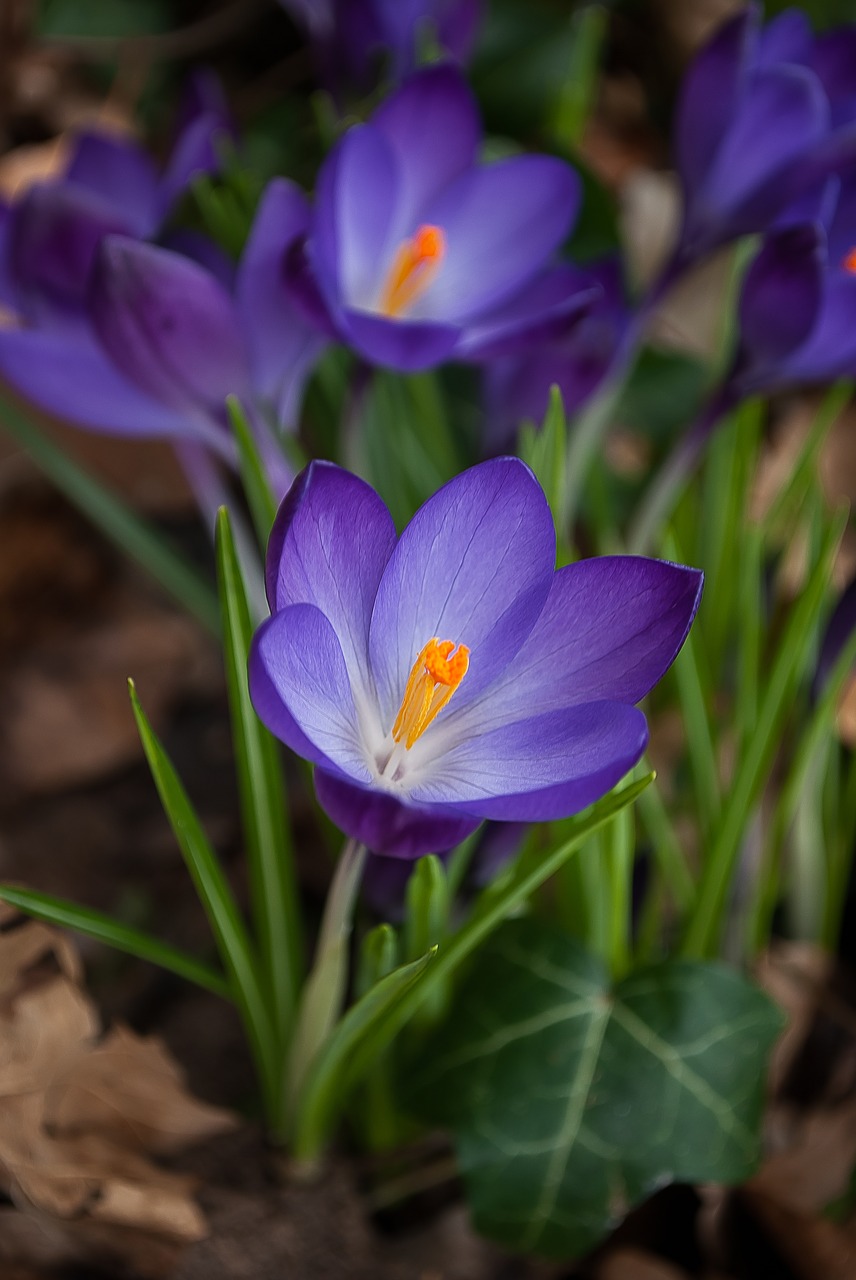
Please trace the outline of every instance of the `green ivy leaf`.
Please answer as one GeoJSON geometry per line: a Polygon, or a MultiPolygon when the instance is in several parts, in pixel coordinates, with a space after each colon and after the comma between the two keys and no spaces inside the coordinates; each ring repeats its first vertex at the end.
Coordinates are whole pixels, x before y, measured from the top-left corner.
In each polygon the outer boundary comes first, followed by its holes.
{"type": "Polygon", "coordinates": [[[676,960],[638,971],[612,988],[601,961],[564,934],[530,919],[506,923],[480,952],[438,1036],[420,1044],[408,1099],[425,1119],[452,1128],[475,1224],[485,1234],[512,1249],[566,1259],[587,1250],[634,1205],[655,1189],[674,1180],[736,1182],[748,1176],[756,1165],[767,1056],[784,1020],[767,998],[739,975],[720,965],[676,960]]]}

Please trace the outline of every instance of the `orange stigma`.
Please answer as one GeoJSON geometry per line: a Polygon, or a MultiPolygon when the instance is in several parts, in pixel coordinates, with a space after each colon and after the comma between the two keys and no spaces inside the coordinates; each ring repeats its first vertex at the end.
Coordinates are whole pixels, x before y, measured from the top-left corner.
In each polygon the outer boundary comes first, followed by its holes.
{"type": "Polygon", "coordinates": [[[842,266],[847,273],[856,274],[856,248],[853,248],[847,253],[842,262],[842,266]]]}
{"type": "Polygon", "coordinates": [[[455,642],[434,637],[425,646],[416,660],[409,676],[401,705],[392,730],[393,739],[398,743],[403,740],[408,751],[451,698],[466,674],[469,666],[469,648],[461,643],[455,648],[455,642]]]}
{"type": "Polygon", "coordinates": [[[426,224],[419,227],[413,236],[400,245],[388,274],[381,294],[380,309],[382,314],[392,317],[400,316],[426,291],[435,278],[444,257],[446,248],[445,237],[441,227],[426,224]]]}

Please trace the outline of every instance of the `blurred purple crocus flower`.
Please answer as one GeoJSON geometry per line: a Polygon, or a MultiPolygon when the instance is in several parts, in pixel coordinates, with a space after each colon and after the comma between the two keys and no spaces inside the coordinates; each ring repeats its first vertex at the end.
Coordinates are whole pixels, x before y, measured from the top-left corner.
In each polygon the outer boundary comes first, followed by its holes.
{"type": "Polygon", "coordinates": [[[329,330],[370,362],[405,372],[425,369],[450,359],[480,360],[511,352],[544,336],[587,305],[596,292],[583,273],[552,258],[572,226],[580,198],[580,181],[567,165],[549,156],[522,155],[485,166],[477,162],[482,133],[476,104],[462,75],[452,66],[444,63],[416,73],[375,112],[370,122],[349,129],[328,158],[320,173],[314,217],[306,243],[305,269],[296,281],[314,318],[325,317],[329,330]]]}
{"type": "Polygon", "coordinates": [[[685,204],[683,224],[672,272],[688,265],[720,245],[744,235],[764,231],[794,202],[826,179],[856,162],[856,28],[849,27],[814,38],[805,13],[789,9],[762,28],[760,9],[754,4],[728,21],[698,54],[685,77],[677,112],[675,145],[685,204]]]}
{"type": "Polygon", "coordinates": [[[624,292],[620,263],[613,258],[591,265],[588,276],[600,291],[581,314],[571,316],[556,333],[548,337],[533,350],[487,362],[484,371],[485,382],[487,449],[491,454],[509,450],[521,422],[531,422],[540,425],[547,411],[551,386],[558,385],[566,413],[571,416],[579,412],[606,380],[621,356],[631,319],[624,292]]]}
{"type": "Polygon", "coordinates": [[[841,377],[856,375],[856,174],[842,180],[830,179],[810,221],[785,222],[767,235],[745,276],[739,307],[739,346],[724,395],[731,403],[757,392],[777,391],[798,385],[829,382],[841,377]]]}
{"type": "Polygon", "coordinates": [[[285,7],[307,31],[316,48],[322,76],[333,91],[345,84],[365,85],[380,62],[396,81],[415,71],[422,41],[432,38],[442,52],[461,64],[467,61],[475,43],[483,10],[483,0],[282,0],[285,7]]]}
{"type": "Polygon", "coordinates": [[[250,660],[250,686],[257,713],[276,736],[316,765],[315,784],[320,803],[340,829],[378,853],[403,858],[449,849],[487,818],[516,822],[547,820],[575,813],[603,795],[638,761],[648,741],[645,716],[635,707],[670,665],[688,633],[701,593],[702,575],[693,569],[648,559],[606,556],[555,570],[556,544],[552,514],[536,478],[519,459],[500,457],[462,472],[427,501],[398,539],[387,507],[364,481],[330,464],[314,462],[298,477],[280,509],[268,547],[267,588],[272,615],[256,633],[250,660]]]}
{"type": "Polygon", "coordinates": [[[123,235],[106,235],[98,245],[88,274],[86,296],[74,326],[0,328],[0,372],[14,387],[44,409],[90,429],[119,435],[164,437],[204,445],[224,460],[233,461],[233,446],[227,424],[225,400],[230,393],[239,397],[250,415],[275,486],[282,491],[290,480],[274,436],[277,429],[293,425],[298,392],[324,340],[294,313],[287,288],[284,265],[292,243],[305,231],[309,214],[305,197],[293,184],[281,179],[267,187],[233,283],[219,268],[216,255],[207,266],[177,252],[123,235]]]}

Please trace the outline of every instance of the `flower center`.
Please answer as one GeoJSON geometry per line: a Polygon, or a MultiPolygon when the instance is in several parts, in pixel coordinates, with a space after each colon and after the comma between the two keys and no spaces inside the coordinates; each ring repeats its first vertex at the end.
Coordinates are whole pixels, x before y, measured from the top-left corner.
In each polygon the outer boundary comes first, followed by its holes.
{"type": "Polygon", "coordinates": [[[856,248],[852,248],[845,256],[841,264],[844,270],[851,274],[856,274],[856,248]]]}
{"type": "Polygon", "coordinates": [[[400,708],[392,730],[393,739],[397,744],[403,740],[408,751],[451,698],[466,674],[469,666],[469,648],[450,640],[440,640],[434,636],[425,646],[416,660],[409,676],[400,708]]]}
{"type": "Polygon", "coordinates": [[[400,245],[388,274],[381,293],[380,312],[390,317],[400,316],[420,298],[435,279],[445,254],[446,245],[444,233],[440,227],[426,224],[419,227],[413,236],[400,245]]]}

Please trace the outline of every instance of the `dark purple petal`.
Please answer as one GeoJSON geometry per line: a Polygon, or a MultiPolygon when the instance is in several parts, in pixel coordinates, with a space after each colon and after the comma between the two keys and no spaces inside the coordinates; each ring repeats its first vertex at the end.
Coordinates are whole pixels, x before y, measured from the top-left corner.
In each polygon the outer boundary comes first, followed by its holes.
{"type": "Polygon", "coordinates": [[[373,851],[389,857],[413,859],[431,852],[442,852],[459,843],[475,830],[481,820],[476,817],[451,813],[447,807],[404,804],[388,793],[364,788],[319,768],[315,775],[316,794],[322,807],[334,823],[349,836],[360,841],[373,851]]]}
{"type": "Polygon", "coordinates": [[[178,138],[160,182],[158,197],[158,211],[160,220],[166,218],[179,198],[198,175],[218,173],[223,165],[218,149],[218,140],[222,141],[230,136],[231,130],[220,114],[207,113],[197,117],[186,126],[178,138]]]}
{"type": "Polygon", "coordinates": [[[856,174],[850,173],[841,178],[834,177],[825,184],[823,189],[828,197],[821,211],[821,220],[827,228],[828,256],[830,265],[833,270],[842,264],[856,246],[856,174]]]}
{"type": "Polygon", "coordinates": [[[47,184],[33,187],[11,210],[7,228],[10,274],[20,311],[29,323],[40,326],[76,326],[85,323],[85,302],[91,271],[99,245],[108,234],[129,231],[126,220],[103,198],[80,187],[47,184]]]}
{"type": "Polygon", "coordinates": [[[856,577],[848,583],[829,620],[822,640],[812,692],[812,696],[816,699],[820,697],[825,686],[842,651],[850,639],[856,624],[856,577]]]}
{"type": "Polygon", "coordinates": [[[727,22],[697,54],[684,79],[676,115],[675,145],[679,170],[690,193],[702,186],[742,99],[750,51],[757,37],[758,13],[754,7],[740,12],[727,22]]]}
{"type": "Polygon", "coordinates": [[[780,369],[777,385],[790,385],[805,383],[830,381],[844,376],[856,377],[856,275],[841,270],[829,272],[814,327],[806,340],[780,369]]]}
{"type": "Polygon", "coordinates": [[[567,264],[561,264],[544,271],[506,302],[488,311],[465,330],[456,352],[457,357],[481,361],[496,359],[524,349],[528,351],[566,331],[579,316],[596,304],[601,292],[599,284],[586,272],[567,264]]]}
{"type": "Polygon", "coordinates": [[[445,750],[432,764],[428,778],[411,789],[414,802],[451,804],[455,810],[477,816],[516,821],[546,821],[575,814],[607,793],[639,761],[649,740],[645,718],[638,709],[615,702],[593,702],[552,711],[474,735],[445,750]]]}
{"type": "MultiPolygon", "coordinates": [[[[309,207],[305,196],[296,185],[284,179],[275,179],[266,189],[256,215],[239,267],[235,288],[237,315],[248,347],[252,383],[256,393],[274,403],[279,414],[285,389],[295,398],[307,372],[325,344],[325,337],[307,324],[301,309],[296,305],[288,274],[289,255],[305,233],[309,222],[309,207]]],[[[293,407],[284,422],[292,426],[293,407]]]]}
{"type": "Polygon", "coordinates": [[[231,299],[217,280],[197,264],[167,250],[119,237],[108,237],[102,244],[92,276],[90,295],[91,314],[99,337],[119,368],[151,396],[175,407],[201,409],[219,415],[230,392],[244,399],[248,386],[244,348],[231,299]]]}
{"type": "Polygon", "coordinates": [[[746,274],[740,301],[741,345],[751,368],[765,368],[781,363],[803,342],[815,324],[821,300],[825,262],[825,238],[821,227],[811,224],[786,228],[768,236],[746,274]]]}
{"type": "Polygon", "coordinates": [[[150,398],[123,376],[96,344],[83,333],[71,336],[55,331],[0,328],[0,375],[14,388],[47,412],[95,431],[120,436],[192,438],[208,438],[211,426],[150,398]]]}
{"type": "Polygon", "coordinates": [[[460,329],[449,324],[391,319],[363,312],[349,311],[343,317],[345,337],[364,357],[373,363],[405,373],[422,371],[435,366],[452,356],[460,336],[460,329]]]}
{"type": "Polygon", "coordinates": [[[338,638],[350,676],[370,696],[367,649],[371,613],[380,580],[396,541],[396,528],[382,499],[360,478],[330,463],[314,461],[296,479],[279,510],[269,540],[266,565],[267,593],[272,613],[294,604],[313,604],[327,617],[338,638]]]}
{"type": "Polygon", "coordinates": [[[83,133],[77,138],[64,182],[83,188],[103,201],[117,223],[112,229],[124,228],[130,233],[145,238],[155,233],[159,219],[157,196],[158,182],[155,166],[150,156],[132,140],[99,133],[83,133]]]}
{"type": "Polygon", "coordinates": [[[844,122],[840,117],[851,118],[856,100],[856,27],[851,25],[830,30],[816,37],[810,57],[809,64],[820,80],[832,104],[834,121],[844,122]]]}
{"type": "Polygon", "coordinates": [[[426,210],[425,222],[442,227],[447,248],[436,278],[412,312],[420,317],[462,324],[501,303],[529,282],[548,260],[570,230],[579,204],[581,186],[575,173],[563,162],[547,156],[524,155],[469,171],[444,191],[426,210]]]}
{"type": "Polygon", "coordinates": [[[481,139],[481,126],[476,101],[463,75],[452,64],[438,64],[416,73],[374,113],[371,124],[386,139],[396,160],[397,182],[394,231],[398,238],[412,235],[418,224],[431,220],[426,213],[427,206],[454,180],[468,171],[475,163],[481,139]]]}
{"type": "Polygon", "coordinates": [[[435,7],[438,11],[438,34],[441,45],[458,62],[463,63],[468,60],[476,41],[479,29],[484,13],[484,0],[446,0],[435,7]]]}
{"type": "Polygon", "coordinates": [[[9,258],[9,231],[11,216],[11,207],[0,198],[0,304],[17,310],[17,292],[12,281],[11,270],[11,264],[9,258]]]}
{"type": "Polygon", "coordinates": [[[555,563],[555,532],[549,506],[532,472],[518,459],[504,458],[477,465],[454,478],[427,501],[404,531],[381,579],[371,620],[369,648],[371,666],[376,681],[382,725],[392,727],[412,665],[427,641],[436,636],[469,646],[470,668],[454,699],[460,707],[503,671],[528,636],[547,598],[555,563]]]}
{"type": "Polygon", "coordinates": [[[807,65],[812,56],[813,40],[811,26],[805,14],[798,10],[789,10],[779,15],[768,23],[760,34],[757,52],[757,66],[766,67],[785,62],[807,65]]]}
{"type": "Polygon", "coordinates": [[[795,166],[823,141],[829,124],[829,106],[818,79],[808,70],[790,65],[754,74],[728,134],[723,139],[703,185],[688,204],[685,242],[708,248],[727,239],[763,228],[797,192],[795,166]]]}
{"type": "Polygon", "coordinates": [[[663,676],[684,643],[700,601],[704,575],[697,570],[663,561],[631,556],[605,556],[578,562],[556,571],[545,607],[521,650],[499,679],[485,690],[479,701],[458,712],[452,705],[447,718],[449,733],[465,737],[528,717],[579,704],[606,701],[633,704],[640,701],[663,676]]]}
{"type": "Polygon", "coordinates": [[[332,627],[320,610],[309,604],[297,604],[278,612],[264,622],[254,636],[249,665],[250,693],[258,715],[266,726],[292,749],[316,763],[342,771],[356,781],[368,783],[371,777],[360,741],[357,714],[341,646],[332,627]]]}
{"type": "Polygon", "coordinates": [[[315,233],[312,243],[311,257],[323,289],[326,280],[346,305],[364,308],[373,306],[381,288],[387,259],[393,251],[390,237],[398,196],[398,182],[394,154],[381,133],[370,124],[354,127],[346,133],[324,165],[319,180],[315,233]]]}

